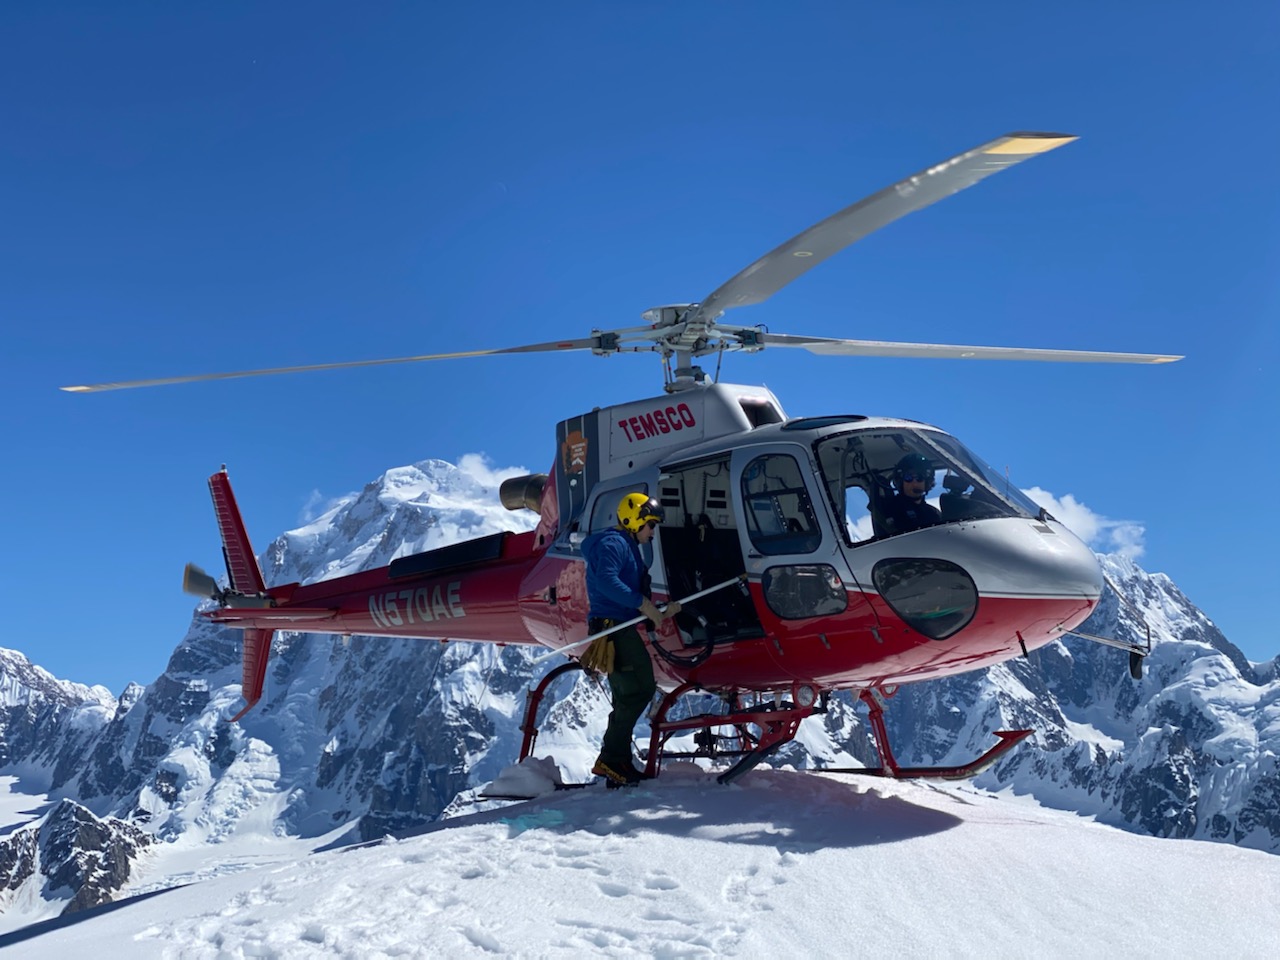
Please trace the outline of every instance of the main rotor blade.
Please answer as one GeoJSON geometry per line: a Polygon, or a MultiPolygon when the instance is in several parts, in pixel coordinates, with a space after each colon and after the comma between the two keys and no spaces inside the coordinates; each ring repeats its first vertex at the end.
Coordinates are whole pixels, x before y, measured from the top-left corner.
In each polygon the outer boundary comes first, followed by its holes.
{"type": "Polygon", "coordinates": [[[467,351],[384,359],[353,361],[231,372],[204,374],[88,385],[62,386],[60,390],[77,393],[89,393],[131,388],[155,386],[280,374],[396,364],[433,360],[463,358],[489,355],[591,349],[600,347],[600,337],[584,338],[505,348],[467,351]]]}
{"type": "Polygon", "coordinates": [[[968,187],[997,172],[1077,139],[1075,135],[1022,132],[1008,134],[951,158],[888,187],[836,213],[774,249],[718,288],[700,304],[692,318],[693,323],[711,321],[726,309],[761,302],[832,255],[895,220],[968,187]]]}
{"type": "Polygon", "coordinates": [[[799,347],[818,355],[997,360],[1126,363],[1166,363],[1181,360],[1182,356],[1050,349],[978,346],[839,339],[763,333],[759,336],[762,343],[769,346],[799,347]]]}

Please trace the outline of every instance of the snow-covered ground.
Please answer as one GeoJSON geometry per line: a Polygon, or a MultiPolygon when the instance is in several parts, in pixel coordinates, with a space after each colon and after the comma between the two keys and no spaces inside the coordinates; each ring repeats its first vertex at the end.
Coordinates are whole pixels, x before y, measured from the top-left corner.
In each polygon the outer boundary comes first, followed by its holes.
{"type": "Polygon", "coordinates": [[[36,819],[48,810],[50,803],[47,797],[43,794],[24,792],[22,778],[11,775],[2,775],[0,779],[0,839],[8,835],[20,827],[36,819]]]}
{"type": "MultiPolygon", "coordinates": [[[[885,781],[868,777],[758,769],[727,788],[688,763],[667,766],[661,779],[619,792],[594,786],[442,820],[419,835],[305,855],[264,836],[254,864],[248,836],[238,837],[237,873],[215,876],[53,927],[38,925],[0,938],[6,957],[117,955],[146,957],[625,956],[667,957],[856,955],[1073,957],[1100,949],[1125,957],[1205,956],[1258,957],[1280,955],[1280,857],[1224,844],[1157,839],[1121,831],[1011,795],[991,795],[967,785],[885,781]]],[[[181,877],[182,850],[160,850],[135,892],[157,889],[157,876],[181,877]]],[[[188,862],[185,878],[201,874],[188,862]]]]}

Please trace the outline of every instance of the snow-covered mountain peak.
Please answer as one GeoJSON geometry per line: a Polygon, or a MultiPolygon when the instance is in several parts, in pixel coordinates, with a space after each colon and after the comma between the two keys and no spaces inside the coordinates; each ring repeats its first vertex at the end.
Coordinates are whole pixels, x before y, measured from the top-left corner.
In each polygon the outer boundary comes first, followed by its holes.
{"type": "Polygon", "coordinates": [[[528,511],[508,511],[500,504],[495,478],[519,472],[488,473],[479,461],[474,472],[440,460],[428,460],[389,470],[358,493],[343,497],[319,518],[276,539],[264,553],[264,576],[269,583],[308,582],[340,576],[389,563],[393,559],[503,530],[533,530],[537,517],[528,511]]]}
{"type": "Polygon", "coordinates": [[[0,770],[10,769],[22,773],[32,788],[41,789],[53,778],[57,778],[59,768],[70,771],[73,761],[67,759],[96,737],[117,709],[117,701],[105,687],[86,685],[58,679],[17,651],[0,648],[0,770]]]}
{"type": "Polygon", "coordinates": [[[87,704],[97,704],[111,710],[115,709],[115,698],[106,687],[99,685],[90,686],[57,678],[40,666],[31,663],[25,655],[15,650],[0,648],[0,707],[13,707],[23,703],[30,703],[33,697],[52,699],[69,706],[87,704]]]}

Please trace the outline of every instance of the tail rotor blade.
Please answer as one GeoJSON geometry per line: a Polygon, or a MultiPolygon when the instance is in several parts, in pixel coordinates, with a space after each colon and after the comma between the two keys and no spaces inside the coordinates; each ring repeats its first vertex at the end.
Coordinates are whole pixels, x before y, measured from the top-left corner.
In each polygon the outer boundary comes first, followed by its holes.
{"type": "Polygon", "coordinates": [[[186,593],[208,599],[217,599],[223,592],[218,588],[216,580],[194,564],[188,562],[184,569],[182,590],[186,593]]]}

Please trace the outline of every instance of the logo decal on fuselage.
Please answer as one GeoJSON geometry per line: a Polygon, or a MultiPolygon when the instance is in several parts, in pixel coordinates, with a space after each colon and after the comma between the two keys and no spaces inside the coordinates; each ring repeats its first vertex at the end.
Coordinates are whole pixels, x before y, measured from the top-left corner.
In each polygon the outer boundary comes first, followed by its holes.
{"type": "Polygon", "coordinates": [[[563,468],[566,474],[579,473],[585,469],[587,461],[588,442],[581,432],[576,430],[567,434],[562,446],[561,452],[563,468]]]}
{"type": "Polygon", "coordinates": [[[465,617],[466,613],[460,599],[460,581],[452,581],[445,586],[438,584],[432,588],[422,587],[370,595],[369,600],[369,613],[374,622],[386,628],[431,622],[446,619],[465,617]]]}
{"type": "Polygon", "coordinates": [[[687,403],[682,402],[674,406],[668,406],[618,420],[617,425],[622,429],[628,440],[632,442],[697,426],[697,420],[687,403]]]}

